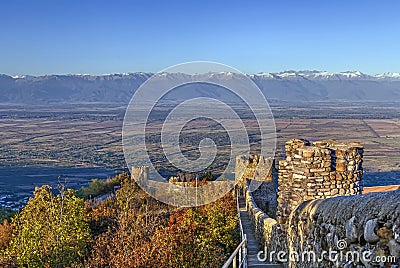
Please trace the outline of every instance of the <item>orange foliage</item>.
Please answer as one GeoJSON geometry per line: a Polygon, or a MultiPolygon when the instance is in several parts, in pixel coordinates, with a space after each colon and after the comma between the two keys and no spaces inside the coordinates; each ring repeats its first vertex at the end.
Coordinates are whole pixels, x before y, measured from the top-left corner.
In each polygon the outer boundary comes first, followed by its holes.
{"type": "Polygon", "coordinates": [[[4,223],[0,225],[0,251],[2,251],[6,249],[7,248],[12,237],[13,227],[7,220],[4,220],[4,223]]]}
{"type": "Polygon", "coordinates": [[[143,192],[130,182],[125,182],[115,200],[108,200],[102,206],[91,209],[92,221],[91,226],[94,231],[95,241],[91,250],[91,254],[86,264],[87,267],[220,267],[230,254],[238,243],[236,203],[232,195],[228,195],[221,200],[208,205],[197,208],[176,209],[160,203],[143,192]]]}

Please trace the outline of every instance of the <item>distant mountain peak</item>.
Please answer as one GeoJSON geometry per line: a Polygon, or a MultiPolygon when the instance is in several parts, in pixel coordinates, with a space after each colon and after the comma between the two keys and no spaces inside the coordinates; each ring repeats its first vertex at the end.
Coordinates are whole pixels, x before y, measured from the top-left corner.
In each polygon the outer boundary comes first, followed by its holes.
{"type": "Polygon", "coordinates": [[[378,79],[382,79],[389,78],[400,79],[400,73],[392,72],[386,72],[384,73],[375,75],[378,79]]]}
{"type": "Polygon", "coordinates": [[[348,78],[363,78],[370,77],[370,76],[363,73],[359,71],[344,71],[346,72],[341,72],[338,74],[348,78]]]}

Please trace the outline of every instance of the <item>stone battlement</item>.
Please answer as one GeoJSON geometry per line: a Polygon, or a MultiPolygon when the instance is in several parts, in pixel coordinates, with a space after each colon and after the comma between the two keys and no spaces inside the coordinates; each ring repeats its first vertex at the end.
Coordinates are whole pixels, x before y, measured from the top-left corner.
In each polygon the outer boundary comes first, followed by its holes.
{"type": "Polygon", "coordinates": [[[291,212],[299,205],[305,201],[317,199],[323,199],[336,196],[341,196],[361,194],[362,190],[361,182],[363,171],[362,167],[363,147],[361,144],[353,142],[345,143],[332,140],[317,141],[311,144],[308,140],[292,139],[286,143],[285,147],[286,153],[286,159],[279,161],[278,198],[277,220],[281,223],[286,223],[291,212]]]}
{"type": "Polygon", "coordinates": [[[236,157],[235,180],[239,182],[243,187],[245,184],[245,179],[252,179],[258,181],[268,182],[272,181],[272,168],[274,164],[274,160],[271,158],[266,158],[262,156],[256,155],[252,155],[246,156],[242,155],[236,157]]]}
{"type": "MultiPolygon", "coordinates": [[[[267,257],[276,252],[296,252],[300,254],[310,251],[319,256],[332,249],[345,254],[349,252],[357,256],[367,252],[371,254],[371,260],[347,260],[333,261],[327,258],[323,258],[318,262],[311,260],[295,258],[283,263],[276,258],[268,261],[275,263],[280,263],[284,267],[302,268],[315,267],[399,267],[390,265],[400,265],[400,190],[383,193],[370,193],[362,196],[363,154],[363,147],[360,143],[351,142],[345,143],[332,140],[327,140],[311,143],[306,140],[294,139],[287,142],[285,146],[286,152],[286,159],[279,161],[278,196],[278,206],[276,214],[276,221],[265,209],[260,207],[259,197],[256,191],[249,191],[250,179],[245,185],[244,190],[247,210],[255,232],[255,236],[259,243],[260,248],[267,257]],[[387,265],[374,261],[380,257],[393,259],[387,265]],[[343,244],[345,248],[338,249],[339,241],[343,244]]],[[[251,175],[254,164],[248,163],[250,169],[246,174],[251,175]]],[[[271,189],[267,189],[263,194],[267,195],[271,194],[271,189]]]]}

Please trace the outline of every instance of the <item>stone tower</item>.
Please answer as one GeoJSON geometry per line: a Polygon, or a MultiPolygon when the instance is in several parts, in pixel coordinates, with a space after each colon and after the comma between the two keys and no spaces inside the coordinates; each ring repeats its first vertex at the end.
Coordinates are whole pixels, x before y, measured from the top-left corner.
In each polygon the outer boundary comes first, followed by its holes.
{"type": "Polygon", "coordinates": [[[285,224],[288,220],[290,213],[300,204],[307,200],[322,199],[342,195],[350,195],[361,194],[362,190],[361,182],[363,171],[362,167],[363,147],[361,144],[355,142],[345,143],[329,140],[319,141],[312,144],[308,140],[295,139],[286,142],[285,148],[286,152],[286,159],[279,161],[278,194],[278,201],[277,218],[278,222],[285,224]]]}

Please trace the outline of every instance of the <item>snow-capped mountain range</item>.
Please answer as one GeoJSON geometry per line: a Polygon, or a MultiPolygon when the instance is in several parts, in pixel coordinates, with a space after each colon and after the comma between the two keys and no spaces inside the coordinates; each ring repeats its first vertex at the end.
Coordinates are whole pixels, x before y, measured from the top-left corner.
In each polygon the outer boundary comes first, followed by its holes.
{"type": "Polygon", "coordinates": [[[365,74],[359,71],[350,71],[335,73],[324,71],[307,71],[309,70],[301,71],[293,71],[289,70],[284,72],[274,73],[262,73],[254,75],[249,75],[252,77],[257,76],[261,76],[267,78],[273,79],[292,78],[314,79],[331,80],[343,80],[348,79],[367,80],[371,80],[384,79],[391,80],[396,79],[400,80],[400,73],[386,73],[374,75],[375,76],[365,74]]]}
{"type": "MultiPolygon", "coordinates": [[[[400,101],[400,73],[386,73],[372,76],[356,71],[351,71],[336,73],[332,73],[324,71],[285,71],[277,73],[261,73],[248,75],[259,87],[268,100],[277,100],[293,102],[328,101],[334,102],[345,101],[400,101]]],[[[0,75],[0,104],[60,104],[83,103],[96,103],[101,102],[126,105],[137,88],[153,74],[140,72],[133,73],[98,75],[74,74],[70,75],[16,76],[0,75]]],[[[208,88],[204,85],[185,92],[169,96],[173,99],[186,99],[200,95],[209,97],[225,94],[217,88],[208,88]]],[[[210,75],[214,79],[238,79],[238,73],[221,73],[211,73],[196,75],[195,76],[210,75]]],[[[175,73],[161,73],[162,79],[176,79],[180,76],[190,76],[189,74],[175,73]]]]}

